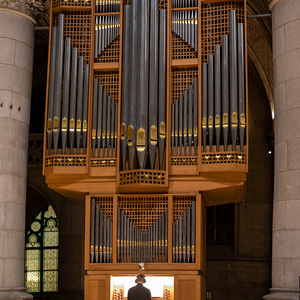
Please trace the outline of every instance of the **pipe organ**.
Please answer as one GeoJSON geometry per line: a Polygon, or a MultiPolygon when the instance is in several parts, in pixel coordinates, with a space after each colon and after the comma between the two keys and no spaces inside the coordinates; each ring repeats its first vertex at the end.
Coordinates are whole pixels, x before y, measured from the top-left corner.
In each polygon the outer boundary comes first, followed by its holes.
{"type": "Polygon", "coordinates": [[[44,157],[43,172],[49,187],[74,201],[84,201],[86,205],[85,242],[85,299],[127,299],[123,287],[110,287],[111,276],[132,276],[143,272],[147,275],[174,276],[174,287],[162,288],[162,299],[178,300],[185,297],[205,300],[205,206],[243,201],[248,163],[248,129],[246,5],[246,0],[52,0],[50,19],[51,28],[50,33],[45,121],[44,157]]]}

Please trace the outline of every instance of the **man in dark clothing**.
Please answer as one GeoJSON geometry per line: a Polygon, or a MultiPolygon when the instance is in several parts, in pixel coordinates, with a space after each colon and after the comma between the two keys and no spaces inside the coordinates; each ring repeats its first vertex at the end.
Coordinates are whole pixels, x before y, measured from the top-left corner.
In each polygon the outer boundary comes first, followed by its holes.
{"type": "Polygon", "coordinates": [[[146,282],[145,277],[143,274],[139,274],[136,279],[135,282],[138,284],[128,290],[128,300],[151,300],[151,294],[150,290],[143,286],[143,282],[144,284],[146,282]]]}

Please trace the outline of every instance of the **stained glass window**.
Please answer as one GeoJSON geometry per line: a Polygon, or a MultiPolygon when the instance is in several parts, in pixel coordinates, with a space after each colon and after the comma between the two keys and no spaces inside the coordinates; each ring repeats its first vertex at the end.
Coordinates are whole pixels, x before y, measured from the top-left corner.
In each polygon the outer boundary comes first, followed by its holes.
{"type": "Polygon", "coordinates": [[[30,228],[27,232],[26,238],[25,269],[25,283],[28,293],[51,292],[58,292],[58,270],[59,226],[57,217],[51,205],[45,210],[41,211],[32,222],[30,228]]]}

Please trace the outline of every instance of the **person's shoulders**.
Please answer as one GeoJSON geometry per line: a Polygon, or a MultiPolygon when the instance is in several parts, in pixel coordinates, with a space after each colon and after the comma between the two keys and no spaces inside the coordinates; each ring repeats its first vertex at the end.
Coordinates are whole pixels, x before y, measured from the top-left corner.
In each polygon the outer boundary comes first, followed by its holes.
{"type": "Polygon", "coordinates": [[[144,289],[151,294],[150,289],[147,288],[143,286],[144,289]]]}
{"type": "Polygon", "coordinates": [[[129,288],[128,292],[135,289],[136,287],[137,286],[132,286],[134,287],[129,288]]]}

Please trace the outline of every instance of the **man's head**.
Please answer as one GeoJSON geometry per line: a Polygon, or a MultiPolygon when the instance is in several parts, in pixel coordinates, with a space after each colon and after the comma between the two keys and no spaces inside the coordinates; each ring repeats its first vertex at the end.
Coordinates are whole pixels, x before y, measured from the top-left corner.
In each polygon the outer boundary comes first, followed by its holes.
{"type": "Polygon", "coordinates": [[[142,284],[146,282],[145,275],[144,274],[141,274],[137,275],[137,277],[135,281],[137,283],[142,283],[142,284]]]}

